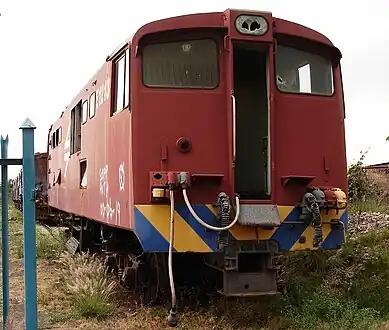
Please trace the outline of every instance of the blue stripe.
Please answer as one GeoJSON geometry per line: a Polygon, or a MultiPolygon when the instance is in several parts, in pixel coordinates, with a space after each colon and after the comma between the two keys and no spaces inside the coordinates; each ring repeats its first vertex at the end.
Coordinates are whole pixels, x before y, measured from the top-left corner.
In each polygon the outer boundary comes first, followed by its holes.
{"type": "MultiPolygon", "coordinates": [[[[176,211],[203,240],[213,251],[216,251],[216,241],[218,233],[217,231],[209,230],[204,227],[194,218],[185,204],[177,204],[175,208],[176,211]]],[[[206,205],[194,205],[192,207],[198,216],[205,222],[211,225],[216,226],[216,217],[206,205]]]]}
{"type": "Polygon", "coordinates": [[[301,236],[307,227],[307,225],[303,224],[288,224],[288,222],[293,221],[300,221],[299,216],[299,210],[296,208],[294,208],[287,217],[270,239],[278,242],[280,251],[289,251],[298,240],[301,236]]]}
{"type": "MultiPolygon", "coordinates": [[[[145,252],[164,252],[168,251],[168,242],[156,229],[136,207],[134,208],[135,220],[135,231],[145,252]]],[[[289,251],[301,236],[307,227],[305,224],[292,224],[287,222],[295,221],[299,221],[299,212],[296,207],[287,217],[270,239],[278,242],[280,251],[289,251]]],[[[185,204],[176,204],[176,211],[203,240],[213,251],[216,251],[216,241],[218,232],[206,229],[191,215],[189,210],[185,204]]],[[[333,226],[333,228],[322,245],[322,249],[337,249],[344,241],[343,228],[339,224],[337,227],[333,226]]],[[[211,225],[216,225],[216,217],[206,205],[196,205],[192,206],[195,211],[202,220],[211,225]]],[[[340,219],[344,223],[347,231],[348,221],[348,215],[346,210],[340,219]]]]}
{"type": "Polygon", "coordinates": [[[341,222],[343,222],[346,230],[347,232],[348,226],[348,213],[347,208],[344,213],[342,215],[340,219],[341,222]]]}
{"type": "MultiPolygon", "coordinates": [[[[333,249],[338,249],[344,242],[344,234],[342,225],[338,224],[340,225],[333,225],[332,228],[333,228],[330,233],[325,240],[322,245],[322,249],[326,250],[333,249]]],[[[344,223],[346,229],[347,231],[348,220],[348,216],[347,209],[343,214],[340,219],[340,221],[344,223]]]]}
{"type": "MultiPolygon", "coordinates": [[[[147,219],[135,206],[134,208],[135,229],[135,233],[140,241],[142,247],[145,252],[164,252],[168,251],[169,244],[166,240],[147,219]]],[[[175,251],[175,249],[172,250],[175,251]]]]}

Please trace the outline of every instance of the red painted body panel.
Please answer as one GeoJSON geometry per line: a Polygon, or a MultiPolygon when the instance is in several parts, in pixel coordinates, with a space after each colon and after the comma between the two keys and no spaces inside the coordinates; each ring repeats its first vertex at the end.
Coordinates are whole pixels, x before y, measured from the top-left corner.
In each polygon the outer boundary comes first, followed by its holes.
{"type": "MultiPolygon", "coordinates": [[[[227,139],[228,135],[226,110],[228,97],[225,80],[222,74],[217,88],[209,90],[195,89],[177,89],[169,88],[159,89],[144,87],[141,78],[141,57],[133,58],[132,94],[136,95],[133,99],[133,159],[134,173],[142,173],[134,176],[135,204],[148,204],[150,200],[150,190],[147,173],[151,171],[165,170],[174,171],[186,171],[197,174],[220,174],[225,175],[221,186],[205,183],[201,186],[197,185],[191,193],[194,202],[204,203],[215,197],[222,190],[232,194],[230,183],[229,168],[231,164],[227,139]],[[181,137],[189,139],[192,143],[192,151],[188,154],[181,154],[176,147],[176,141],[181,137]],[[162,165],[161,160],[161,147],[167,148],[167,159],[162,165]]],[[[218,44],[222,48],[222,37],[214,34],[206,34],[202,33],[192,33],[189,38],[207,37],[212,36],[218,44]]],[[[220,67],[224,66],[223,52],[219,50],[220,67]]],[[[158,42],[162,39],[158,37],[158,42]]]]}
{"type": "MultiPolygon", "coordinates": [[[[148,23],[140,28],[128,42],[132,42],[135,51],[139,41],[145,35],[159,32],[179,29],[228,27],[230,19],[226,20],[227,17],[232,14],[235,19],[238,13],[264,14],[259,11],[246,11],[226,10],[224,13],[220,12],[195,14],[179,16],[160,20],[148,23]]],[[[272,17],[272,21],[274,24],[274,33],[296,36],[325,44],[329,46],[333,46],[332,42],[326,37],[320,33],[314,30],[299,24],[282,19],[272,17]]],[[[267,14],[271,17],[271,13],[264,13],[267,14]]],[[[238,36],[235,32],[234,36],[238,36]]]]}
{"type": "Polygon", "coordinates": [[[281,183],[281,178],[285,176],[312,176],[316,178],[311,184],[319,186],[331,186],[338,187],[347,192],[346,171],[346,161],[343,155],[345,147],[341,132],[343,132],[344,127],[340,111],[334,111],[339,105],[337,98],[323,97],[308,97],[276,92],[275,110],[276,131],[275,156],[276,176],[277,204],[284,205],[289,205],[296,202],[296,193],[301,194],[304,187],[298,190],[284,188],[281,183]],[[329,171],[324,170],[327,162],[329,171]]]}
{"type": "Polygon", "coordinates": [[[223,22],[222,13],[215,12],[215,13],[194,14],[175,17],[160,20],[149,23],[141,27],[134,35],[132,41],[133,49],[136,53],[138,44],[141,38],[145,36],[145,35],[172,30],[182,29],[205,28],[219,28],[223,26],[223,22]]]}
{"type": "Polygon", "coordinates": [[[281,19],[275,17],[275,22],[274,33],[284,34],[285,35],[296,36],[330,46],[333,46],[332,42],[326,37],[320,33],[316,31],[302,25],[296,23],[281,19]]]}
{"type": "Polygon", "coordinates": [[[62,142],[54,150],[49,146],[50,158],[48,163],[49,171],[49,202],[51,206],[73,214],[80,215],[116,226],[127,228],[131,228],[131,212],[133,203],[132,192],[132,169],[130,159],[130,130],[131,124],[129,111],[123,111],[110,117],[111,87],[111,65],[108,61],[90,81],[79,95],[72,102],[53,126],[51,131],[55,131],[56,127],[62,127],[62,142]],[[78,101],[88,99],[92,92],[96,92],[96,112],[95,116],[82,125],[81,151],[70,156],[69,152],[70,136],[70,111],[76,105],[78,101]],[[80,188],[80,161],[87,159],[87,188],[80,188]],[[61,177],[60,183],[54,183],[60,172],[61,177]]]}
{"type": "MultiPolygon", "coordinates": [[[[238,11],[227,11],[223,13],[195,14],[152,22],[140,28],[129,42],[131,46],[131,107],[111,117],[112,98],[108,97],[97,109],[95,117],[82,126],[82,144],[80,152],[69,157],[66,153],[66,142],[71,110],[79,100],[87,97],[107,80],[112,95],[112,72],[110,59],[101,68],[53,125],[53,130],[60,126],[64,135],[58,147],[53,150],[50,146],[49,177],[51,187],[49,191],[50,205],[59,209],[125,228],[133,228],[133,204],[148,204],[150,200],[149,172],[162,170],[183,171],[199,174],[224,175],[221,183],[208,179],[196,184],[190,193],[192,203],[212,203],[221,190],[233,195],[231,84],[231,77],[229,69],[230,55],[223,47],[225,43],[224,37],[229,29],[230,37],[271,43],[275,33],[307,39],[310,50],[314,51],[317,44],[327,53],[334,53],[334,48],[329,40],[319,33],[300,25],[268,16],[273,21],[268,25],[275,30],[262,37],[241,36],[231,30],[238,11]],[[145,87],[142,82],[141,55],[143,45],[149,42],[181,38],[203,38],[208,35],[218,43],[220,80],[217,87],[209,90],[193,89],[157,89],[145,87]],[[88,166],[88,183],[86,189],[80,189],[80,170],[79,161],[87,158],[88,166]],[[176,148],[176,142],[181,136],[193,142],[190,154],[181,154],[176,148]],[[124,189],[120,190],[120,176],[118,171],[124,169],[124,189]],[[53,185],[54,175],[61,170],[61,183],[53,185]],[[164,154],[168,159],[162,160],[164,154]]],[[[347,192],[342,90],[339,65],[334,67],[335,85],[335,95],[327,97],[298,94],[287,94],[278,91],[275,82],[273,53],[277,48],[270,44],[269,55],[269,78],[271,173],[272,199],[266,202],[289,206],[300,201],[304,187],[284,187],[282,178],[289,176],[314,176],[313,185],[336,186],[347,192]]]]}

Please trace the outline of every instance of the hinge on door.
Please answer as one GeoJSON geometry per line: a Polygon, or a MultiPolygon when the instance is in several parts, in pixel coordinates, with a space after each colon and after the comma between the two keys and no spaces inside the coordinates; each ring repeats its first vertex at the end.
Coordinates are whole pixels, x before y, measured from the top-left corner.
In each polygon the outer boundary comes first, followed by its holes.
{"type": "Polygon", "coordinates": [[[230,50],[230,36],[226,35],[224,38],[224,45],[223,45],[225,50],[228,51],[230,50]]]}

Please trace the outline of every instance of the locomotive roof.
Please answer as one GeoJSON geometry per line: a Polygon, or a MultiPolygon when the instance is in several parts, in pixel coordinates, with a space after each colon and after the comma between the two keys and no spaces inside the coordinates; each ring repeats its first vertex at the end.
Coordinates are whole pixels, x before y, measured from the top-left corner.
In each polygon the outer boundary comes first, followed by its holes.
{"type": "MultiPolygon", "coordinates": [[[[116,47],[106,59],[107,62],[120,52],[126,45],[131,44],[137,45],[142,37],[148,34],[177,29],[203,27],[224,27],[221,17],[226,12],[208,12],[206,13],[202,13],[183,15],[160,19],[147,23],[141,27],[130,37],[116,47]]],[[[302,37],[325,44],[329,46],[334,46],[332,42],[325,36],[317,31],[300,24],[276,17],[273,17],[275,24],[275,33],[295,35],[302,37]]],[[[242,12],[254,14],[265,13],[262,11],[242,10],[242,12]]]]}
{"type": "MultiPolygon", "coordinates": [[[[114,49],[106,58],[105,62],[109,61],[121,52],[122,49],[128,45],[132,45],[133,47],[137,47],[141,39],[146,35],[171,30],[197,28],[223,28],[227,27],[223,23],[222,15],[226,15],[230,11],[235,9],[228,9],[223,12],[212,12],[191,14],[178,16],[157,20],[147,23],[139,28],[132,36],[127,38],[114,49]]],[[[273,30],[276,34],[292,35],[318,42],[331,47],[335,48],[332,42],[322,34],[314,30],[300,24],[274,17],[272,17],[275,23],[273,30]]],[[[104,63],[88,81],[81,90],[71,101],[65,108],[73,107],[83,90],[95,80],[97,75],[105,65],[104,63]]],[[[250,14],[257,14],[266,13],[263,11],[239,10],[239,12],[250,14]]],[[[340,59],[342,54],[336,48],[340,59]]],[[[49,131],[53,128],[52,126],[49,131]]]]}

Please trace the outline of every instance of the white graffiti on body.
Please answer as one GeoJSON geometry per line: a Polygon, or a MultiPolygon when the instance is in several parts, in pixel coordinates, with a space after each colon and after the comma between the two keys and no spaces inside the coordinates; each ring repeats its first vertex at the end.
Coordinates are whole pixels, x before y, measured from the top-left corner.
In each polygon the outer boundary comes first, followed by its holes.
{"type": "Polygon", "coordinates": [[[108,77],[96,90],[96,110],[105,102],[109,100],[110,96],[110,78],[108,77]]]}
{"type": "Polygon", "coordinates": [[[124,191],[125,187],[125,178],[124,163],[120,164],[118,171],[119,186],[119,190],[122,191],[124,191]]]}
{"type": "MultiPolygon", "coordinates": [[[[104,218],[109,219],[111,222],[115,213],[115,221],[116,225],[120,225],[121,211],[120,201],[117,200],[114,202],[115,206],[113,209],[112,204],[112,200],[109,196],[109,192],[108,175],[109,177],[108,165],[103,166],[105,167],[100,168],[99,172],[100,190],[100,197],[102,200],[100,203],[100,215],[104,218]]],[[[125,185],[125,178],[124,163],[121,163],[118,169],[118,173],[119,191],[124,191],[125,185]]]]}

